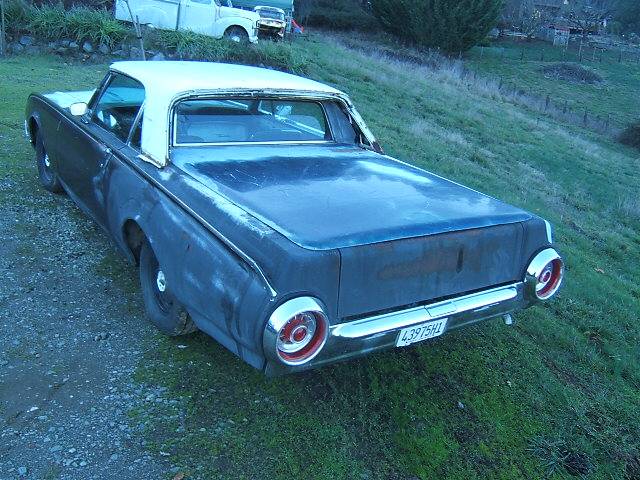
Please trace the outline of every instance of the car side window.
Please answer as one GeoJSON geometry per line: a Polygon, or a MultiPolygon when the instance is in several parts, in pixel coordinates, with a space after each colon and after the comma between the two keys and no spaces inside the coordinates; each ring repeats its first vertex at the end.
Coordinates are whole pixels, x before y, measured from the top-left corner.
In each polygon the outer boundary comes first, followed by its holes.
{"type": "Polygon", "coordinates": [[[126,142],[137,115],[144,101],[145,93],[143,85],[137,81],[123,75],[116,74],[112,76],[100,97],[95,104],[92,114],[92,120],[97,124],[111,132],[124,142],[126,142]]]}
{"type": "Polygon", "coordinates": [[[141,146],[142,120],[142,114],[133,128],[130,138],[129,143],[131,147],[137,150],[141,150],[141,146]]]}

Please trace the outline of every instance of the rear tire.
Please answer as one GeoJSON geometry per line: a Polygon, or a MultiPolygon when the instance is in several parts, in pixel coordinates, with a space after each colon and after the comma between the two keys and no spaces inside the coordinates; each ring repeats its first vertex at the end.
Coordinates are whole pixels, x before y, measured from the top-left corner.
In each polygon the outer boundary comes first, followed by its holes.
{"type": "Polygon", "coordinates": [[[145,239],[142,245],[140,253],[140,280],[142,293],[148,319],[160,330],[164,333],[171,336],[177,336],[195,332],[197,328],[187,312],[172,294],[161,267],[149,242],[145,239]]]}
{"type": "Polygon", "coordinates": [[[227,39],[237,43],[249,43],[249,37],[245,29],[239,26],[230,26],[225,32],[223,37],[227,39]]]}
{"type": "Polygon", "coordinates": [[[35,157],[40,184],[47,190],[54,193],[59,193],[63,192],[63,188],[55,171],[52,169],[49,157],[46,151],[42,137],[38,132],[36,135],[35,157]]]}

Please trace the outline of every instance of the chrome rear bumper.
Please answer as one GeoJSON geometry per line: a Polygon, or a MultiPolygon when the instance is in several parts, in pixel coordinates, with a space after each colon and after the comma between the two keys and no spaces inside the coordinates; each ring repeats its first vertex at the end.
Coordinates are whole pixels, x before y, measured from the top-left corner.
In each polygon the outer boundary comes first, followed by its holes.
{"type": "Polygon", "coordinates": [[[303,370],[368,354],[374,351],[395,347],[399,332],[404,328],[430,321],[447,318],[447,322],[445,332],[483,320],[499,316],[525,308],[536,302],[531,293],[529,281],[523,281],[413,308],[391,312],[337,324],[331,326],[324,349],[309,363],[298,366],[287,366],[270,363],[266,373],[275,374],[303,370]]]}

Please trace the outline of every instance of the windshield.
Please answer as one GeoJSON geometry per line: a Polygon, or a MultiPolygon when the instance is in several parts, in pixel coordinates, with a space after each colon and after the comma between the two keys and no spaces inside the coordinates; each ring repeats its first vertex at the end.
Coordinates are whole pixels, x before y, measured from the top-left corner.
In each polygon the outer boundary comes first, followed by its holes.
{"type": "MultiPolygon", "coordinates": [[[[174,145],[192,144],[243,143],[319,142],[335,140],[331,134],[325,108],[322,102],[311,100],[266,99],[228,98],[230,99],[203,99],[182,101],[176,107],[175,112],[174,145]]],[[[354,138],[352,129],[349,137],[354,138]]]]}
{"type": "Polygon", "coordinates": [[[280,20],[284,20],[285,18],[283,13],[276,10],[260,9],[256,10],[262,18],[275,19],[280,20]]]}

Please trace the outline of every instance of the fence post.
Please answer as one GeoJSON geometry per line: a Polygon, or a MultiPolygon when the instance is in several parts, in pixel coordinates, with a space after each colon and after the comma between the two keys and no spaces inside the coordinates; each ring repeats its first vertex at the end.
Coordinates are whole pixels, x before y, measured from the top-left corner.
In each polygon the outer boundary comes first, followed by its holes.
{"type": "Polygon", "coordinates": [[[622,46],[619,51],[619,54],[618,63],[622,63],[622,46]]]}
{"type": "Polygon", "coordinates": [[[524,47],[521,51],[521,53],[520,60],[523,61],[524,59],[525,54],[524,47]]]}
{"type": "Polygon", "coordinates": [[[568,100],[565,100],[563,107],[563,114],[566,114],[568,105],[568,100]]]}
{"type": "Polygon", "coordinates": [[[550,97],[551,96],[547,95],[545,101],[545,105],[544,112],[546,113],[548,110],[550,103],[550,97]]]}

